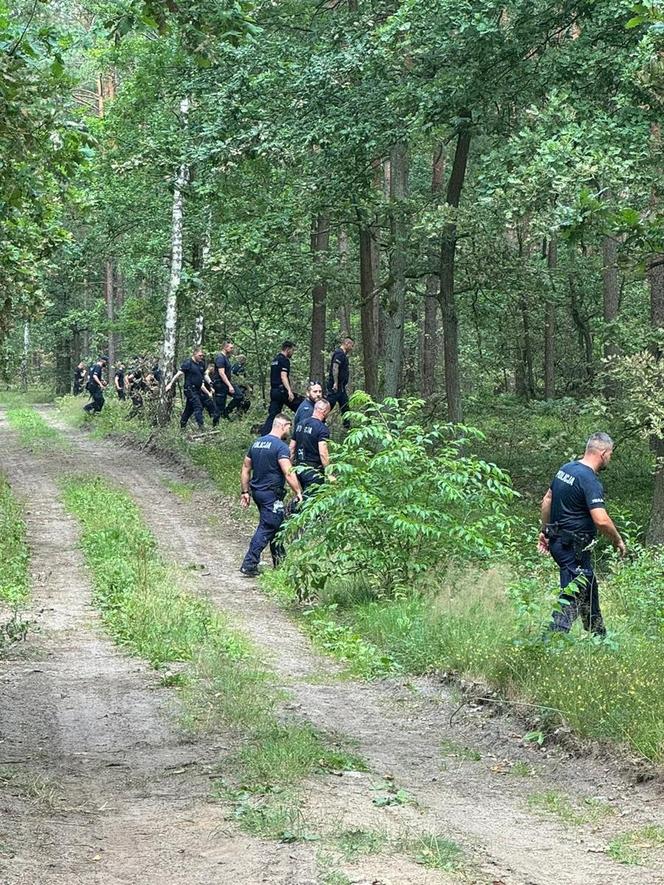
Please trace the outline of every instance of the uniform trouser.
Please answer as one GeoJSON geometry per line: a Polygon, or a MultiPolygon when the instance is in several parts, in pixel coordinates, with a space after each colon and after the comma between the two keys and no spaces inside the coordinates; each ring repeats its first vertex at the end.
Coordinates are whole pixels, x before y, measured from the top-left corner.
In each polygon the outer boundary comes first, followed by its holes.
{"type": "MultiPolygon", "coordinates": [[[[336,391],[328,389],[326,397],[329,402],[332,410],[337,403],[339,406],[340,412],[344,415],[349,411],[349,400],[347,392],[345,388],[341,388],[336,391]]],[[[345,427],[349,427],[351,423],[346,419],[344,419],[343,423],[345,427]]]]}
{"type": "Polygon", "coordinates": [[[324,478],[322,474],[311,467],[310,469],[297,473],[297,477],[302,488],[303,497],[310,495],[324,482],[324,478]]]}
{"type": "Polygon", "coordinates": [[[83,389],[80,384],[76,383],[75,383],[73,387],[73,395],[76,396],[80,395],[83,389]]]}
{"type": "Polygon", "coordinates": [[[220,417],[228,418],[231,412],[238,407],[243,398],[236,388],[234,394],[229,393],[228,388],[224,387],[223,389],[215,390],[215,404],[217,412],[217,416],[214,421],[215,425],[218,424],[220,417]],[[229,395],[231,396],[231,400],[227,407],[226,403],[229,395]]]}
{"type": "Polygon", "coordinates": [[[572,542],[563,542],[559,537],[550,540],[550,552],[560,570],[560,586],[563,591],[560,595],[561,609],[553,613],[552,620],[549,629],[555,632],[569,632],[576,618],[581,615],[584,629],[598,635],[605,635],[606,632],[600,608],[597,582],[592,564],[590,551],[576,552],[572,542]]]}
{"type": "Polygon", "coordinates": [[[261,430],[261,435],[266,435],[271,431],[274,420],[288,402],[286,390],[283,386],[271,388],[269,409],[267,417],[261,430]]]}
{"type": "Polygon", "coordinates": [[[200,429],[204,427],[203,413],[204,407],[214,420],[217,416],[217,411],[213,401],[204,391],[189,387],[185,388],[186,403],[180,419],[180,428],[185,428],[192,413],[200,429]]]}
{"type": "Polygon", "coordinates": [[[268,492],[254,492],[253,497],[259,511],[259,524],[250,542],[249,548],[242,564],[243,571],[256,571],[263,551],[269,543],[273,561],[276,566],[283,557],[283,547],[275,541],[275,537],[285,518],[285,514],[283,502],[275,497],[274,493],[268,492]]]}
{"type": "Polygon", "coordinates": [[[83,409],[88,412],[101,412],[105,402],[102,389],[96,384],[92,391],[90,391],[91,401],[83,409]]]}
{"type": "Polygon", "coordinates": [[[121,402],[126,400],[126,393],[125,389],[121,388],[117,390],[118,398],[121,402]]]}

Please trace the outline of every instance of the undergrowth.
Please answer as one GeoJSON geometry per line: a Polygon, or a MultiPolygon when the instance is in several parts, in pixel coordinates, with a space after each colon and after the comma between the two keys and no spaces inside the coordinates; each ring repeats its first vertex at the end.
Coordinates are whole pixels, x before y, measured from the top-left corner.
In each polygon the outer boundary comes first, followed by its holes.
{"type": "Polygon", "coordinates": [[[29,553],[26,538],[26,528],[22,515],[21,508],[15,499],[5,477],[0,473],[0,604],[7,609],[8,616],[0,625],[0,648],[3,644],[25,637],[28,625],[21,614],[21,609],[26,603],[30,594],[29,571],[29,553]]]}
{"type": "Polygon", "coordinates": [[[11,426],[18,432],[21,443],[32,451],[38,452],[46,448],[61,447],[64,443],[64,438],[58,430],[52,427],[32,407],[12,407],[7,410],[7,418],[11,426]]]}

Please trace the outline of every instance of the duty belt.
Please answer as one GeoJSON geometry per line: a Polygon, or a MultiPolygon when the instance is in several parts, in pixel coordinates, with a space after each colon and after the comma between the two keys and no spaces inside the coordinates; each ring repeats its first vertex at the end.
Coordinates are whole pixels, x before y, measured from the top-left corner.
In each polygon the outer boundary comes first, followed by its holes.
{"type": "Polygon", "coordinates": [[[545,537],[550,540],[555,540],[559,539],[565,545],[572,546],[577,555],[584,552],[590,551],[596,542],[595,536],[588,532],[576,532],[563,528],[557,522],[545,525],[544,530],[545,537]]]}

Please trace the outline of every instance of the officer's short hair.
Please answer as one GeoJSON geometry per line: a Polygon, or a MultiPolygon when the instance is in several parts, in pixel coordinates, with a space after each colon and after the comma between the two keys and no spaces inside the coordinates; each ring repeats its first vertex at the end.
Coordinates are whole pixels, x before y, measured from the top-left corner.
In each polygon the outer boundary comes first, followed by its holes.
{"type": "Polygon", "coordinates": [[[604,451],[608,449],[612,449],[614,447],[614,443],[611,437],[606,432],[596,432],[588,438],[586,446],[586,452],[591,451],[604,451]]]}
{"type": "Polygon", "coordinates": [[[320,386],[322,389],[322,384],[320,381],[316,380],[309,380],[307,388],[309,390],[315,386],[320,386]]]}
{"type": "Polygon", "coordinates": [[[273,423],[277,423],[292,424],[292,419],[284,413],[280,413],[275,416],[273,423]]]}
{"type": "Polygon", "coordinates": [[[324,398],[319,399],[314,405],[314,411],[323,408],[330,408],[331,406],[330,401],[324,398]]]}
{"type": "Polygon", "coordinates": [[[354,339],[349,335],[345,336],[341,339],[342,344],[343,343],[350,341],[348,342],[354,343],[354,339]]]}
{"type": "Polygon", "coordinates": [[[282,344],[282,348],[280,349],[284,350],[290,348],[295,348],[295,343],[289,340],[285,340],[282,344]]]}

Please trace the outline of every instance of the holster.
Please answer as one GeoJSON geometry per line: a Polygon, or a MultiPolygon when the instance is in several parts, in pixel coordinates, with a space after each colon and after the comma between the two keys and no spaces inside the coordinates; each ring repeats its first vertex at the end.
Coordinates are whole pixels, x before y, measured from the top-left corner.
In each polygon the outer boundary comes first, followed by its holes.
{"type": "Polygon", "coordinates": [[[544,530],[545,537],[549,540],[560,540],[563,545],[573,547],[576,556],[579,556],[588,550],[594,539],[590,533],[582,532],[574,532],[561,528],[558,522],[545,525],[544,530]]]}

